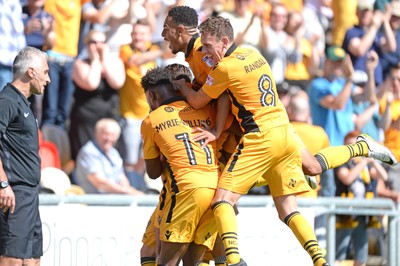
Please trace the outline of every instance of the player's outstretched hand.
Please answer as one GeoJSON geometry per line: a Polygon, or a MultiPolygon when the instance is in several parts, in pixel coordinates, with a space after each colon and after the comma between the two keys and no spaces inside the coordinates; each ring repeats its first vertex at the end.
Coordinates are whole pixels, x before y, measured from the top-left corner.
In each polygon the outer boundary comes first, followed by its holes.
{"type": "Polygon", "coordinates": [[[194,141],[200,141],[202,145],[202,148],[204,148],[208,143],[213,141],[217,139],[217,136],[215,131],[211,129],[207,129],[196,127],[198,128],[193,129],[192,133],[196,134],[195,135],[192,139],[194,141]]]}

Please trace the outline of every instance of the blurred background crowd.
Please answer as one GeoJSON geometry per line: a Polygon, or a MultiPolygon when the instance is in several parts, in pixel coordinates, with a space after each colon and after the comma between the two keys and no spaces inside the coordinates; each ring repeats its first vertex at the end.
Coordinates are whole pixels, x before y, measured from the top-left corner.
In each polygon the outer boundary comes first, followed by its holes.
{"type": "MultiPolygon", "coordinates": [[[[310,151],[316,152],[324,147],[351,143],[359,133],[366,133],[387,146],[400,161],[400,1],[394,0],[136,0],[0,0],[0,90],[12,79],[12,62],[18,51],[26,45],[37,47],[48,54],[51,81],[43,96],[31,96],[31,106],[38,119],[41,132],[42,184],[56,194],[65,194],[64,182],[70,193],[108,193],[141,194],[157,193],[161,184],[151,183],[146,177],[141,150],[140,124],[149,111],[140,80],[148,69],[173,63],[186,64],[183,52],[173,55],[161,34],[168,9],[176,5],[187,5],[197,10],[201,21],[208,17],[218,15],[229,18],[235,32],[235,42],[239,45],[259,50],[270,64],[281,100],[287,108],[290,119],[310,151]],[[54,181],[56,173],[67,176],[66,182],[54,181]],[[107,150],[107,157],[102,151],[107,150]]],[[[320,178],[320,187],[306,195],[310,197],[385,197],[400,203],[400,166],[388,166],[367,158],[352,160],[342,167],[324,173],[320,178]]],[[[258,195],[268,194],[267,186],[252,189],[249,194],[258,195]]],[[[344,217],[341,226],[347,226],[359,218],[344,217]]],[[[379,227],[380,222],[370,218],[368,225],[379,227]]]]}

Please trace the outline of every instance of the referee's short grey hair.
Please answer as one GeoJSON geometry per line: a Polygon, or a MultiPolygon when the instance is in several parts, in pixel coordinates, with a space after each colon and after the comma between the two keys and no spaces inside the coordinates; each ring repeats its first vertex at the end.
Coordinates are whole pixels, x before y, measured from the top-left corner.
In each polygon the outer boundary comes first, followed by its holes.
{"type": "Polygon", "coordinates": [[[29,68],[34,67],[39,65],[41,60],[44,58],[47,60],[47,54],[44,52],[36,48],[28,46],[26,46],[18,52],[18,53],[14,60],[13,65],[13,71],[14,79],[18,77],[22,77],[26,72],[29,68]]]}

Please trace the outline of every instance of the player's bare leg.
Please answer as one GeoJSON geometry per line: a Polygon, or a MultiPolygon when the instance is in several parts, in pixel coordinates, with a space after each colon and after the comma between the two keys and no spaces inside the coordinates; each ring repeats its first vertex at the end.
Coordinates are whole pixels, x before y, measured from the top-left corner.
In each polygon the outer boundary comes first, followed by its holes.
{"type": "Polygon", "coordinates": [[[185,253],[189,245],[189,243],[177,243],[161,241],[161,248],[159,256],[157,259],[157,265],[162,266],[173,266],[178,265],[184,256],[185,253]]]}
{"type": "Polygon", "coordinates": [[[150,246],[143,244],[143,245],[140,251],[141,263],[142,266],[156,266],[156,247],[154,246],[150,246]]]}
{"type": "Polygon", "coordinates": [[[183,266],[187,266],[198,265],[198,264],[203,258],[207,250],[207,247],[203,245],[199,245],[193,242],[191,242],[183,258],[183,266]]]}
{"type": "Polygon", "coordinates": [[[0,256],[0,266],[40,266],[40,258],[23,259],[10,257],[4,256],[0,256]]]}

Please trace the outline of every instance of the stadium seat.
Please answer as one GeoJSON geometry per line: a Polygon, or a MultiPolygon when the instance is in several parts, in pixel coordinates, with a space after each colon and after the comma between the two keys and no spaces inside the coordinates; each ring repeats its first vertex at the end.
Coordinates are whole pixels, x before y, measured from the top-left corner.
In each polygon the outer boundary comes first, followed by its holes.
{"type": "Polygon", "coordinates": [[[57,147],[60,160],[61,164],[61,169],[68,174],[71,174],[75,166],[74,162],[71,158],[71,151],[69,139],[67,132],[63,129],[58,126],[54,125],[49,125],[47,124],[42,126],[41,130],[43,135],[43,139],[50,142],[54,143],[57,147]]]}
{"type": "Polygon", "coordinates": [[[49,167],[54,167],[60,169],[61,169],[61,164],[59,154],[57,147],[53,142],[47,141],[43,139],[41,131],[39,129],[39,155],[41,159],[41,169],[43,169],[49,167]]]}

